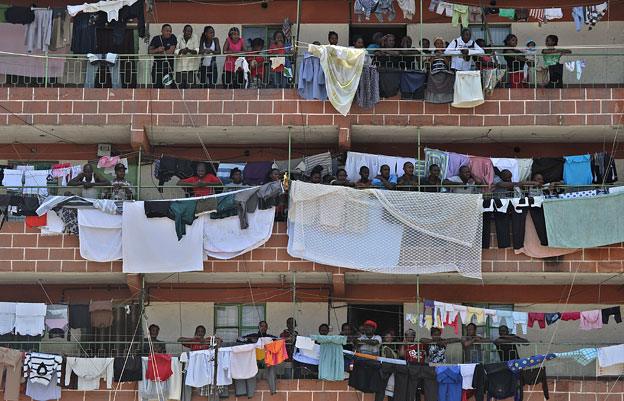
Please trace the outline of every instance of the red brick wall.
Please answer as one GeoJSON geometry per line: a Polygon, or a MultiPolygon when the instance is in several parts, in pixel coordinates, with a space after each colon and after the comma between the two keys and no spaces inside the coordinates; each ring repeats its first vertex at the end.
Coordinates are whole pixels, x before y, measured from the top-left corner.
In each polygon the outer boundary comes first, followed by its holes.
{"type": "MultiPolygon", "coordinates": [[[[249,401],[373,401],[373,395],[354,391],[347,386],[346,382],[326,382],[314,380],[277,380],[277,394],[270,395],[266,381],[259,379],[256,395],[249,401]]],[[[549,381],[550,401],[622,401],[624,392],[624,384],[620,381],[576,380],[554,379],[549,381]]],[[[125,383],[118,392],[107,390],[85,392],[72,390],[63,390],[61,400],[66,401],[139,401],[135,387],[130,383],[125,383]]],[[[539,401],[544,399],[540,384],[531,389],[531,386],[525,387],[524,399],[539,401]]],[[[194,395],[192,401],[206,401],[205,397],[194,395]]],[[[245,401],[246,397],[237,398],[232,395],[228,400],[245,401]]],[[[27,396],[23,400],[30,400],[27,396]]]]}
{"type": "MultiPolygon", "coordinates": [[[[10,222],[5,224],[0,234],[0,271],[29,272],[122,272],[121,262],[108,262],[104,263],[87,261],[80,257],[78,237],[72,236],[43,236],[38,234],[39,230],[27,228],[23,222],[10,222]]],[[[558,258],[542,259],[532,259],[522,254],[516,255],[512,248],[504,249],[491,248],[483,251],[482,262],[483,272],[515,272],[519,273],[552,272],[605,273],[617,273],[623,271],[624,254],[624,245],[620,243],[605,247],[581,250],[575,253],[558,258]]],[[[337,273],[352,272],[353,270],[329,266],[290,257],[287,252],[287,238],[285,223],[275,223],[273,237],[263,246],[231,260],[210,260],[204,263],[204,272],[239,272],[243,273],[264,272],[308,272],[337,273]]],[[[492,247],[496,245],[494,233],[492,247]]]]}
{"type": "Polygon", "coordinates": [[[624,108],[624,88],[524,89],[499,89],[481,106],[469,109],[456,109],[447,104],[439,105],[415,101],[401,101],[396,98],[383,100],[371,110],[363,110],[354,105],[349,116],[345,117],[338,114],[328,102],[300,100],[295,90],[186,90],[181,92],[173,90],[139,89],[25,88],[0,88],[0,103],[10,111],[0,109],[0,125],[24,125],[22,119],[35,124],[64,125],[130,125],[135,130],[142,130],[144,126],[191,126],[191,119],[187,114],[187,106],[197,126],[276,126],[331,125],[346,127],[352,125],[439,126],[588,125],[618,125],[624,108]]]}

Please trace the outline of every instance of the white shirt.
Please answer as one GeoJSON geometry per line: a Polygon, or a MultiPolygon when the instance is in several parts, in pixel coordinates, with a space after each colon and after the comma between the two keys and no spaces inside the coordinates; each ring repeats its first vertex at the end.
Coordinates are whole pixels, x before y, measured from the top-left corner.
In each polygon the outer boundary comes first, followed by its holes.
{"type": "Polygon", "coordinates": [[[456,55],[461,55],[452,57],[452,61],[451,68],[458,71],[469,71],[474,69],[474,62],[471,57],[466,61],[461,53],[461,49],[469,49],[469,56],[476,55],[480,55],[484,54],[483,49],[478,46],[472,39],[465,43],[462,38],[458,37],[452,41],[446,49],[445,54],[456,55]]]}
{"type": "Polygon", "coordinates": [[[65,386],[69,385],[72,371],[78,376],[77,390],[89,391],[98,390],[100,386],[100,379],[106,379],[106,384],[108,389],[112,388],[114,358],[83,358],[67,357],[65,379],[65,386]]]}
{"type": "Polygon", "coordinates": [[[231,379],[248,379],[256,376],[258,369],[256,361],[256,344],[248,344],[231,347],[230,364],[231,379]]]}
{"type": "Polygon", "coordinates": [[[183,34],[178,40],[175,52],[177,58],[175,63],[176,71],[180,72],[185,71],[195,71],[199,69],[199,64],[202,59],[198,56],[199,50],[199,41],[195,35],[191,35],[188,41],[184,39],[183,34]],[[181,50],[186,48],[196,51],[198,54],[187,54],[183,55],[179,54],[181,50]]]}
{"type": "Polygon", "coordinates": [[[16,333],[22,335],[29,335],[33,336],[40,335],[45,331],[45,317],[47,310],[47,306],[42,303],[16,303],[15,326],[16,333]]]}
{"type": "Polygon", "coordinates": [[[466,390],[473,389],[472,385],[475,367],[476,367],[476,364],[459,364],[462,377],[462,389],[466,390]]]}
{"type": "Polygon", "coordinates": [[[364,334],[357,339],[360,340],[377,340],[378,344],[376,345],[362,344],[358,346],[358,352],[366,354],[375,355],[379,355],[379,351],[381,346],[382,340],[381,336],[377,335],[373,335],[372,337],[369,337],[364,334]]]}

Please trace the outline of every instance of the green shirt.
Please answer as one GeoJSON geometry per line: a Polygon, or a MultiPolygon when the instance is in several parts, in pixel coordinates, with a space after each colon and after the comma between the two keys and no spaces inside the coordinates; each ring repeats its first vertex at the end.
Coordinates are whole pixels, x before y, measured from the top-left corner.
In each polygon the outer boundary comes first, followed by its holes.
{"type": "Polygon", "coordinates": [[[544,64],[546,66],[550,66],[559,64],[559,61],[561,57],[561,54],[557,53],[552,53],[554,54],[543,54],[544,64]]]}

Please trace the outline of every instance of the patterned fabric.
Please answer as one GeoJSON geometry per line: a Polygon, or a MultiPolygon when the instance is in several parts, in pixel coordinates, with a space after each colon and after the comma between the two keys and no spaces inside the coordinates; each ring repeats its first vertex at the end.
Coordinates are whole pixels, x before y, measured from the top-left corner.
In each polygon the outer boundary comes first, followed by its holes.
{"type": "Polygon", "coordinates": [[[544,361],[549,360],[556,358],[556,355],[551,353],[545,355],[541,354],[525,358],[523,358],[507,361],[508,368],[513,372],[518,372],[524,369],[531,368],[539,365],[543,363],[544,361]]]}
{"type": "Polygon", "coordinates": [[[446,363],[446,348],[447,347],[433,343],[428,345],[428,351],[429,363],[446,363]]]}
{"type": "Polygon", "coordinates": [[[358,106],[367,109],[374,107],[380,100],[379,89],[379,74],[375,65],[368,65],[364,67],[360,80],[355,99],[358,106]]]}
{"type": "Polygon", "coordinates": [[[449,157],[448,152],[441,151],[436,149],[425,148],[425,173],[428,174],[429,169],[431,165],[436,164],[440,167],[441,175],[442,180],[446,178],[447,166],[449,157]]]}
{"type": "Polygon", "coordinates": [[[529,13],[529,16],[534,18],[540,23],[544,22],[544,10],[542,9],[531,9],[529,13]]]}
{"type": "Polygon", "coordinates": [[[62,208],[57,212],[65,227],[63,232],[66,234],[79,235],[77,209],[62,208]]]}
{"type": "Polygon", "coordinates": [[[575,198],[592,197],[597,195],[597,190],[589,190],[585,191],[580,191],[567,193],[559,194],[558,197],[566,199],[575,198]]]}
{"type": "Polygon", "coordinates": [[[553,354],[558,358],[570,358],[575,360],[583,366],[587,365],[597,358],[598,354],[598,348],[584,348],[578,350],[567,352],[557,353],[553,354]]]}

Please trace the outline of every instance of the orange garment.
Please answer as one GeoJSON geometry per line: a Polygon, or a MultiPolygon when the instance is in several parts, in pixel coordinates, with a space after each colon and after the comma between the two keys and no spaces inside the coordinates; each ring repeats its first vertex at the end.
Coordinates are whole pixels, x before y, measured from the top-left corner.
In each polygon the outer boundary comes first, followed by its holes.
{"type": "Polygon", "coordinates": [[[47,225],[47,214],[45,214],[41,216],[27,216],[25,219],[25,223],[29,228],[45,226],[47,225]]]}
{"type": "Polygon", "coordinates": [[[266,366],[271,366],[278,365],[288,359],[285,339],[280,339],[282,340],[277,340],[265,345],[265,362],[266,366]]]}

